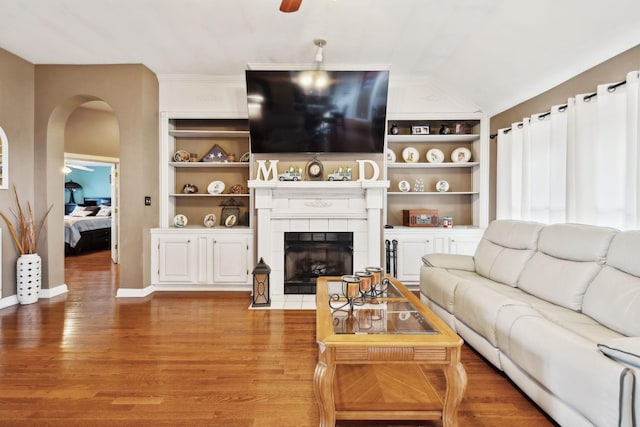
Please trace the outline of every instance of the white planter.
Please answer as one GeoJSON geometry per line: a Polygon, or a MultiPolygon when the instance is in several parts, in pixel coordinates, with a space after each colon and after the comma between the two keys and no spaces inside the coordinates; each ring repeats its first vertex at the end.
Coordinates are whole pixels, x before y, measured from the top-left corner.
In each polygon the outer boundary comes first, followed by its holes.
{"type": "Polygon", "coordinates": [[[19,257],[17,261],[16,268],[17,294],[17,299],[20,304],[30,304],[38,301],[41,288],[41,257],[37,254],[24,254],[19,257]]]}

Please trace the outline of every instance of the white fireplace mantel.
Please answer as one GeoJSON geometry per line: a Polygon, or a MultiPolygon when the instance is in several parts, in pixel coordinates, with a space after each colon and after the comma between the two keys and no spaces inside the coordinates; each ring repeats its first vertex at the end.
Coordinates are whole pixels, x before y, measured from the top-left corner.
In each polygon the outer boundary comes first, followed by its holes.
{"type": "Polygon", "coordinates": [[[290,182],[253,180],[248,183],[254,193],[254,207],[257,213],[257,256],[262,258],[271,268],[271,293],[275,296],[284,294],[284,233],[291,231],[345,231],[354,233],[354,270],[361,270],[368,266],[382,266],[382,218],[386,188],[389,188],[389,181],[370,180],[356,181],[298,181],[290,182]]]}

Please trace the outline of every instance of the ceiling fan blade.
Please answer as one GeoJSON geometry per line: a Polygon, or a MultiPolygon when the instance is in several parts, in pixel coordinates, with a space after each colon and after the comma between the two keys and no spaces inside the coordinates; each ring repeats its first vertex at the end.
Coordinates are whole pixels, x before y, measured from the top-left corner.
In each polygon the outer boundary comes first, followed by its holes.
{"type": "Polygon", "coordinates": [[[282,0],[280,7],[280,11],[286,13],[297,12],[300,7],[302,0],[282,0]]]}
{"type": "Polygon", "coordinates": [[[93,172],[94,170],[86,166],[73,164],[65,164],[65,166],[69,167],[69,168],[81,170],[93,172]]]}

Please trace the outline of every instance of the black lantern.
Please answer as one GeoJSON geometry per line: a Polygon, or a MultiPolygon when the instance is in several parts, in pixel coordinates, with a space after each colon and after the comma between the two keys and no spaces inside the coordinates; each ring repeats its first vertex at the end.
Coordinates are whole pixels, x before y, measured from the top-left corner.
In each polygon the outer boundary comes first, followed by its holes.
{"type": "Polygon", "coordinates": [[[262,256],[252,272],[253,276],[253,300],[252,305],[253,307],[266,306],[270,306],[270,276],[271,268],[264,262],[262,256]]]}

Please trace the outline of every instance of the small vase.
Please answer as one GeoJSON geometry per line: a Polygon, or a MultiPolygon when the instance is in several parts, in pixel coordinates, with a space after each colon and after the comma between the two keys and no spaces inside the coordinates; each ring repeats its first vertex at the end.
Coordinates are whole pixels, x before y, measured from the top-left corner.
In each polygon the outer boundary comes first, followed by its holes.
{"type": "Polygon", "coordinates": [[[19,257],[17,261],[16,268],[17,294],[17,299],[20,304],[31,304],[38,301],[41,288],[41,257],[37,254],[24,254],[19,257]]]}

